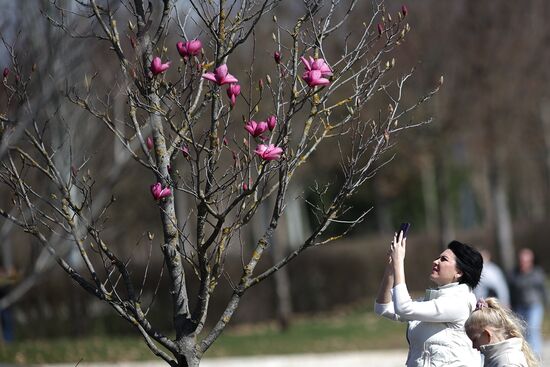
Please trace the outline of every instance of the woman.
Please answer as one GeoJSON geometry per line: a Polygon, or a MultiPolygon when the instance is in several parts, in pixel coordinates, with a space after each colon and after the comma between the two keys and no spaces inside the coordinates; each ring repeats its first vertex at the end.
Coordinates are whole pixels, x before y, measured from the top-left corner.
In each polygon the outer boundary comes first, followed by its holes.
{"type": "Polygon", "coordinates": [[[480,299],[477,303],[476,308],[465,323],[465,329],[468,336],[472,341],[473,346],[481,352],[484,356],[484,367],[536,367],[539,365],[532,351],[524,337],[523,327],[523,323],[514,315],[512,311],[500,305],[496,298],[487,298],[486,300],[480,299]]]}
{"type": "Polygon", "coordinates": [[[430,279],[438,288],[427,290],[425,299],[421,301],[413,301],[408,292],[405,280],[404,263],[406,248],[406,240],[400,232],[398,239],[394,235],[394,240],[388,252],[388,261],[375,304],[375,312],[379,315],[398,321],[408,321],[407,338],[409,342],[409,350],[406,367],[430,367],[449,366],[454,367],[465,366],[481,366],[480,354],[472,348],[472,344],[464,330],[464,324],[476,305],[476,299],[472,291],[479,281],[484,261],[478,251],[467,245],[453,240],[433,263],[430,279]]]}

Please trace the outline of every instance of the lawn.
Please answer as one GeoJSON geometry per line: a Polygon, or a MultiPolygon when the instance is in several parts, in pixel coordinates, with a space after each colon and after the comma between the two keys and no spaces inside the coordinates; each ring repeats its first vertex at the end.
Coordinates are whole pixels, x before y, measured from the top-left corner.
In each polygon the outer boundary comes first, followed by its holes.
{"type": "MultiPolygon", "coordinates": [[[[244,355],[309,353],[318,353],[351,350],[406,348],[405,324],[392,322],[376,316],[365,307],[324,315],[319,315],[307,317],[299,316],[295,318],[290,328],[284,332],[279,331],[275,324],[248,325],[228,328],[206,354],[205,358],[214,357],[244,355]]],[[[21,341],[7,345],[0,345],[0,361],[7,363],[25,364],[44,363],[70,363],[76,365],[79,361],[88,362],[111,361],[140,361],[155,360],[154,356],[147,348],[139,336],[103,336],[97,337],[69,339],[31,340],[21,341]]],[[[544,328],[544,338],[550,338],[550,318],[546,318],[544,328]]]]}
{"type": "MultiPolygon", "coordinates": [[[[297,317],[287,331],[281,333],[275,324],[267,324],[235,327],[227,329],[207,353],[205,357],[264,354],[313,353],[350,350],[359,350],[383,348],[406,348],[406,341],[404,335],[405,325],[381,319],[370,312],[359,310],[309,317],[297,317]]],[[[27,340],[0,346],[0,361],[7,363],[27,364],[38,363],[58,363],[63,362],[75,364],[81,360],[85,362],[134,360],[139,361],[156,359],[138,336],[105,336],[77,339],[27,340]]]]}

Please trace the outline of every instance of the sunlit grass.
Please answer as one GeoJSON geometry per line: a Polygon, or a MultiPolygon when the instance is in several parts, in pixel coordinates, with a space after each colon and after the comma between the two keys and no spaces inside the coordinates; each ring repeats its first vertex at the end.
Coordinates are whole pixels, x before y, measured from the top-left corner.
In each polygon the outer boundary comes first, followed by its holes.
{"type": "MultiPolygon", "coordinates": [[[[359,311],[311,317],[297,317],[286,332],[280,332],[275,323],[228,328],[205,355],[206,358],[225,356],[269,354],[313,353],[384,348],[405,348],[406,344],[404,335],[405,325],[381,319],[371,313],[359,311]]],[[[105,361],[137,361],[152,360],[156,358],[149,350],[139,336],[105,336],[101,337],[21,341],[7,345],[0,346],[0,361],[8,363],[26,364],[39,363],[76,363],[81,360],[86,362],[105,361]]]]}
{"type": "MultiPolygon", "coordinates": [[[[381,318],[362,308],[333,314],[308,317],[296,317],[288,330],[281,332],[275,323],[240,326],[227,329],[206,354],[205,358],[244,355],[311,353],[320,353],[359,350],[406,348],[405,324],[392,322],[381,318]]],[[[0,361],[7,363],[25,364],[44,363],[68,363],[109,361],[144,361],[156,359],[139,336],[104,336],[86,338],[19,341],[8,345],[0,345],[0,361]]],[[[550,338],[550,318],[546,318],[544,328],[544,335],[546,339],[550,338]]]]}

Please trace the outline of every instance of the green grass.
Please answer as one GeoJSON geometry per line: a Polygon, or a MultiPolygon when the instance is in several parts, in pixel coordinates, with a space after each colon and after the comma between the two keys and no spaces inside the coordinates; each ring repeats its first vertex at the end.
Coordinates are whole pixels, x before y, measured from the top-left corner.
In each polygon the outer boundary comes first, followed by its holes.
{"type": "Polygon", "coordinates": [[[233,355],[312,353],[337,351],[388,348],[406,348],[406,342],[404,334],[406,325],[381,319],[370,313],[354,313],[346,315],[297,319],[287,331],[283,332],[278,331],[276,325],[266,325],[259,327],[233,329],[223,335],[206,355],[210,357],[233,355]]]}
{"type": "MultiPolygon", "coordinates": [[[[309,317],[296,317],[288,331],[280,332],[275,324],[267,324],[243,326],[228,328],[205,355],[206,358],[243,355],[310,353],[317,353],[356,350],[406,348],[405,325],[380,318],[362,308],[334,314],[309,317]]],[[[7,345],[0,345],[0,361],[7,363],[27,364],[44,363],[68,363],[75,364],[81,360],[85,362],[116,361],[143,361],[156,359],[139,336],[105,336],[73,339],[30,340],[22,341],[7,345]]],[[[546,318],[544,328],[544,338],[550,338],[550,318],[546,318]]]]}
{"type": "MultiPolygon", "coordinates": [[[[383,348],[406,348],[406,341],[404,335],[405,325],[382,319],[369,312],[351,311],[351,312],[305,318],[301,317],[295,319],[288,331],[280,332],[275,324],[267,324],[235,327],[227,329],[206,354],[206,358],[227,356],[269,354],[312,353],[351,350],[359,350],[383,348]]],[[[82,359],[86,362],[105,361],[137,361],[152,360],[156,358],[149,350],[139,336],[107,336],[73,339],[32,340],[22,341],[6,345],[0,345],[0,361],[7,363],[27,364],[40,363],[76,363],[82,359]]]]}

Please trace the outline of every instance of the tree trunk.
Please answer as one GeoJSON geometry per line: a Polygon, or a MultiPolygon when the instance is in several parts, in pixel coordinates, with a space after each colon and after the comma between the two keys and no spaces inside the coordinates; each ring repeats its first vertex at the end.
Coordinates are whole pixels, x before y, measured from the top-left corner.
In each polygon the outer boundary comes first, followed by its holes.
{"type": "Polygon", "coordinates": [[[438,221],[437,218],[438,209],[437,186],[437,179],[432,156],[426,155],[421,158],[420,164],[422,192],[423,196],[425,219],[425,226],[427,231],[430,232],[436,230],[438,221]]]}
{"type": "Polygon", "coordinates": [[[440,245],[442,249],[446,248],[447,244],[455,238],[455,233],[453,225],[453,211],[450,192],[449,174],[447,165],[445,161],[446,153],[441,151],[436,159],[437,194],[438,193],[439,230],[440,236],[440,245]]]}
{"type": "Polygon", "coordinates": [[[513,270],[515,256],[514,256],[513,233],[510,210],[508,203],[508,197],[506,183],[505,171],[500,168],[499,162],[501,161],[500,154],[498,149],[493,149],[489,159],[489,178],[491,198],[491,203],[493,208],[494,218],[493,228],[494,228],[498,256],[501,264],[505,271],[509,273],[513,270]]]}
{"type": "Polygon", "coordinates": [[[379,233],[383,235],[387,235],[389,233],[393,233],[394,229],[392,223],[392,218],[391,211],[388,206],[388,201],[384,192],[383,187],[384,183],[382,178],[376,175],[373,182],[374,186],[375,213],[377,220],[379,233]]]}
{"type": "MultiPolygon", "coordinates": [[[[274,275],[275,289],[277,308],[277,318],[280,329],[284,331],[290,326],[292,310],[292,302],[290,278],[288,274],[287,267],[285,266],[278,270],[274,275]]],[[[283,241],[273,241],[273,253],[274,261],[278,261],[286,255],[288,251],[286,245],[286,241],[282,240],[283,241]]],[[[280,235],[275,237],[281,237],[280,235]]]]}
{"type": "Polygon", "coordinates": [[[543,138],[545,150],[545,203],[546,211],[545,215],[548,215],[548,208],[550,208],[550,100],[544,99],[541,106],[541,118],[543,138]]]}

